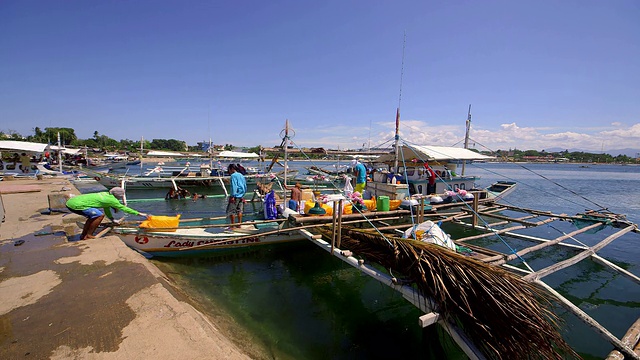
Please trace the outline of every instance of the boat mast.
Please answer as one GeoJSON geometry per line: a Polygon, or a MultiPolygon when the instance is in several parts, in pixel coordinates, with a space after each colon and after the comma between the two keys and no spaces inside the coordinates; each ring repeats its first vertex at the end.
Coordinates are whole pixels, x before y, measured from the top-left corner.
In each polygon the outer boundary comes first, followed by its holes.
{"type": "MultiPolygon", "coordinates": [[[[464,149],[468,149],[469,136],[471,120],[471,103],[469,106],[468,112],[468,116],[466,122],[466,130],[464,144],[464,149]]],[[[465,172],[465,170],[466,160],[463,160],[462,165],[461,177],[462,176],[464,176],[465,172]]]]}
{"type": "Polygon", "coordinates": [[[63,172],[62,165],[62,151],[60,134],[58,131],[57,135],[58,147],[58,156],[59,170],[61,174],[63,172]]]}
{"type": "Polygon", "coordinates": [[[396,115],[395,131],[394,144],[395,150],[394,173],[397,174],[398,172],[399,148],[398,144],[399,142],[399,132],[400,110],[401,101],[402,87],[404,64],[405,51],[406,43],[406,32],[404,33],[403,44],[402,56],[401,71],[400,85],[399,94],[399,100],[396,115]]]}
{"type": "Polygon", "coordinates": [[[284,132],[285,132],[283,140],[284,154],[284,180],[283,203],[286,208],[287,200],[287,179],[288,163],[287,165],[288,157],[288,153],[289,131],[289,123],[288,119],[286,119],[284,132]]]}
{"type": "Polygon", "coordinates": [[[140,174],[144,173],[143,172],[143,148],[144,140],[143,136],[141,136],[140,147],[140,153],[139,157],[140,161],[140,174]]]}

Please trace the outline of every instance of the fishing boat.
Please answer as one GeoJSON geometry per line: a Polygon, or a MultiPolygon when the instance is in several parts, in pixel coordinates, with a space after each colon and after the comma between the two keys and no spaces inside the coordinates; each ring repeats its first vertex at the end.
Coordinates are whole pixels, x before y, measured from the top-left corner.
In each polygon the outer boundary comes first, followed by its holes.
{"type": "Polygon", "coordinates": [[[10,158],[0,159],[0,174],[5,175],[9,175],[15,177],[32,177],[37,175],[60,176],[72,176],[77,174],[77,171],[70,170],[63,170],[61,163],[61,155],[64,149],[59,146],[53,147],[47,144],[22,141],[8,141],[4,140],[0,142],[0,153],[7,153],[14,156],[10,158]],[[43,155],[52,150],[56,150],[58,154],[58,170],[46,161],[42,161],[43,155]],[[16,156],[24,153],[31,158],[28,172],[22,172],[22,164],[16,156]]]}
{"type": "Polygon", "coordinates": [[[131,226],[118,226],[113,228],[112,232],[119,236],[125,244],[134,249],[155,256],[182,256],[198,252],[204,252],[238,250],[246,247],[303,240],[306,238],[296,229],[291,229],[285,220],[272,221],[262,220],[243,222],[238,228],[229,228],[229,224],[224,224],[224,218],[216,219],[191,219],[179,222],[179,226],[174,228],[165,228],[147,229],[139,227],[135,224],[131,226]]]}
{"type": "MultiPolygon", "coordinates": [[[[637,283],[639,278],[595,253],[625,234],[638,231],[638,227],[621,216],[603,210],[570,216],[500,204],[493,198],[477,196],[471,204],[459,203],[425,206],[426,197],[417,197],[420,204],[416,209],[389,211],[365,211],[349,215],[302,216],[291,212],[285,220],[245,223],[237,229],[225,229],[223,224],[196,223],[169,228],[146,229],[119,227],[113,230],[130,246],[141,251],[167,255],[186,254],[192,251],[241,248],[255,245],[299,240],[302,236],[359,271],[394,289],[424,313],[419,319],[420,326],[427,327],[436,324],[448,332],[468,357],[474,359],[497,358],[578,358],[577,354],[569,347],[556,327],[555,317],[547,302],[552,299],[592,326],[624,356],[638,358],[630,347],[604,329],[594,320],[543,282],[541,278],[585,259],[592,259],[637,283]],[[551,265],[539,266],[534,263],[542,249],[553,247],[578,252],[551,265]],[[423,233],[435,233],[442,238],[446,227],[463,229],[462,236],[448,238],[447,244],[453,242],[455,250],[422,241],[423,233]],[[539,226],[551,226],[559,232],[556,238],[533,237],[526,229],[539,226]],[[589,233],[606,227],[604,239],[594,240],[589,233]],[[286,239],[278,238],[266,243],[269,237],[287,235],[286,239]],[[508,244],[517,240],[520,250],[508,244]],[[576,229],[566,226],[581,223],[576,229]],[[533,243],[524,247],[523,242],[533,243]]],[[[375,190],[393,192],[398,195],[406,193],[409,184],[385,183],[375,190]]],[[[334,208],[342,208],[340,202],[349,200],[340,198],[334,208]]]]}
{"type": "MultiPolygon", "coordinates": [[[[96,181],[108,188],[123,186],[129,189],[167,189],[181,187],[206,187],[211,188],[213,192],[220,192],[228,195],[229,181],[229,176],[208,175],[208,169],[201,167],[202,172],[197,172],[177,171],[176,175],[168,176],[161,176],[152,173],[146,176],[131,176],[124,174],[99,173],[88,169],[83,170],[96,181]]],[[[276,173],[274,174],[254,174],[245,176],[248,185],[254,185],[259,182],[268,182],[280,176],[276,173]]]]}
{"type": "Polygon", "coordinates": [[[393,151],[379,157],[372,162],[374,170],[371,176],[372,181],[366,185],[375,195],[390,195],[392,199],[410,196],[415,197],[430,197],[436,203],[444,201],[469,200],[475,196],[479,196],[499,199],[505,197],[516,188],[516,182],[510,181],[499,181],[492,184],[483,189],[476,187],[479,177],[466,175],[466,164],[476,161],[486,161],[494,158],[468,149],[469,135],[471,119],[471,106],[470,104],[465,133],[464,148],[454,147],[419,145],[405,143],[400,146],[399,129],[399,109],[397,114],[396,129],[396,143],[393,151]]]}

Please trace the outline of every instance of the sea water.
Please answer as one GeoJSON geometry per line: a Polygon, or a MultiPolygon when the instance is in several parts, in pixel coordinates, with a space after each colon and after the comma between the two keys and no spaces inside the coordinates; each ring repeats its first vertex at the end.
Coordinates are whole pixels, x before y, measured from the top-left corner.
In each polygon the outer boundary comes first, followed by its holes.
{"type": "MultiPolygon", "coordinates": [[[[297,243],[259,247],[230,254],[151,260],[199,304],[200,308],[214,318],[217,325],[255,358],[302,359],[402,358],[465,358],[441,333],[419,329],[418,318],[422,314],[397,293],[308,242],[297,243]],[[436,352],[438,343],[444,343],[444,354],[436,352]]],[[[501,202],[512,205],[573,215],[588,209],[608,208],[612,212],[625,214],[630,221],[640,223],[640,202],[635,192],[640,185],[640,167],[614,165],[480,163],[466,165],[466,174],[481,176],[477,186],[487,186],[497,180],[514,180],[519,186],[501,202]]],[[[591,260],[586,260],[542,279],[620,338],[640,315],[640,286],[591,260]]],[[[225,198],[217,196],[199,200],[163,201],[163,190],[128,191],[131,207],[144,212],[161,215],[181,214],[185,217],[224,216],[225,198]]],[[[563,320],[562,331],[571,345],[585,358],[603,358],[612,348],[609,344],[570,313],[556,309],[563,320]]],[[[597,253],[636,275],[640,274],[640,234],[630,233],[616,240],[597,253]]],[[[575,254],[575,250],[554,246],[525,258],[536,271],[575,254]]],[[[576,229],[569,221],[551,226],[543,226],[531,231],[532,235],[553,238],[576,229]]],[[[609,227],[597,233],[581,235],[581,240],[593,245],[616,230],[609,227]]],[[[501,251],[521,249],[533,243],[510,240],[509,244],[491,244],[501,251]]],[[[249,216],[259,213],[259,205],[248,204],[245,209],[249,216]]],[[[464,236],[460,231],[447,228],[454,238],[464,236]]]]}

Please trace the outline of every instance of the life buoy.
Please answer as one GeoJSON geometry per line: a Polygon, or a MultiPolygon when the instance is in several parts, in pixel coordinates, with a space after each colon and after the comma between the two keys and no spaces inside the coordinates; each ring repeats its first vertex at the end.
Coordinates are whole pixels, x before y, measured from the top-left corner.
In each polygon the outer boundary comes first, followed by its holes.
{"type": "Polygon", "coordinates": [[[99,181],[100,181],[100,177],[96,176],[95,175],[94,180],[99,181]]]}
{"type": "Polygon", "coordinates": [[[135,242],[139,244],[144,244],[148,243],[148,237],[144,236],[144,237],[135,236],[135,242]]]}

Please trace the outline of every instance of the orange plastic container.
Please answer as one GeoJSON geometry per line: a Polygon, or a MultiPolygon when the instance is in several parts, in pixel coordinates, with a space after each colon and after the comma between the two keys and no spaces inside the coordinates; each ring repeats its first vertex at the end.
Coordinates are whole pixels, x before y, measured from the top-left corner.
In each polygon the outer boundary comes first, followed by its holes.
{"type": "Polygon", "coordinates": [[[158,231],[175,232],[179,224],[180,215],[172,217],[168,216],[156,216],[150,215],[147,219],[142,222],[139,227],[146,229],[149,231],[158,231]]]}

